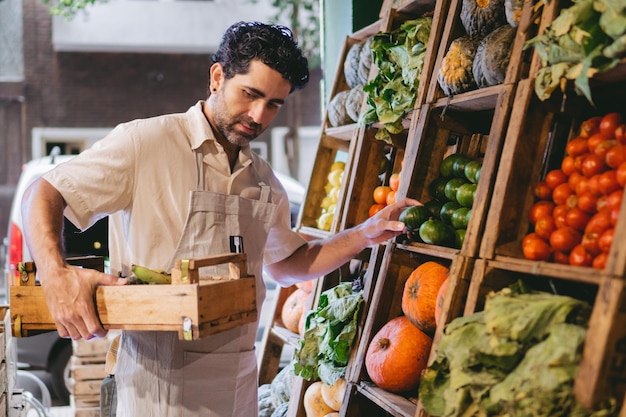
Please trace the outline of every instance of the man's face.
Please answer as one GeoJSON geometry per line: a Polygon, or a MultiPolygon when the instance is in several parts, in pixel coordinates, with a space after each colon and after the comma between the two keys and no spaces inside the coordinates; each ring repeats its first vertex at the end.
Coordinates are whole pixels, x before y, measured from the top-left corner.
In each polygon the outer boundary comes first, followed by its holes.
{"type": "Polygon", "coordinates": [[[247,145],[264,131],[275,117],[290,91],[291,87],[290,83],[277,72],[259,61],[255,60],[250,63],[248,74],[235,75],[232,79],[225,80],[219,66],[216,71],[212,68],[212,79],[211,86],[219,90],[210,96],[212,103],[211,107],[212,111],[211,116],[214,126],[229,142],[237,146],[243,146],[247,145]]]}

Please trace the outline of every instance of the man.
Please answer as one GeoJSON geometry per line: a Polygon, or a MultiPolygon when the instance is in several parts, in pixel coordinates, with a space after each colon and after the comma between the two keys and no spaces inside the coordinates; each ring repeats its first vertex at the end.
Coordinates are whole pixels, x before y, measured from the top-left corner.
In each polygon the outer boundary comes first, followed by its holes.
{"type": "MultiPolygon", "coordinates": [[[[98,285],[125,285],[132,263],[169,271],[175,259],[204,257],[230,251],[231,240],[241,238],[250,271],[256,275],[259,306],[265,297],[262,276],[263,264],[278,283],[285,286],[324,275],[345,263],[366,247],[386,241],[402,232],[405,225],[396,220],[403,209],[418,202],[409,199],[389,207],[363,224],[321,241],[307,242],[290,229],[289,205],[285,192],[268,164],[250,150],[249,143],[267,128],[290,93],[305,86],[308,81],[307,62],[287,27],[242,21],[227,29],[209,72],[209,97],[182,113],[123,123],[91,148],[42,177],[27,190],[24,204],[25,236],[37,267],[48,305],[60,336],[73,339],[103,337],[106,333],[97,316],[92,298],[98,285]],[[68,266],[63,259],[61,235],[63,213],[80,228],[87,228],[103,215],[110,215],[110,245],[111,275],[68,266]]],[[[117,417],[216,416],[256,416],[257,369],[254,350],[257,322],[196,341],[179,341],[176,332],[124,331],[116,355],[117,417]]]]}

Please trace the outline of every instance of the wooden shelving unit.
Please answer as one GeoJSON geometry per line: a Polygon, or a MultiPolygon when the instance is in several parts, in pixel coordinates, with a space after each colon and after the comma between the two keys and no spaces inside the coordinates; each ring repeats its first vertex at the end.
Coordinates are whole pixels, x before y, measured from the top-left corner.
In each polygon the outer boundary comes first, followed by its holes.
{"type": "MultiPolygon", "coordinates": [[[[626,274],[626,245],[613,245],[605,270],[530,261],[522,256],[520,243],[529,226],[526,216],[532,197],[532,189],[546,170],[547,136],[556,123],[573,125],[593,115],[624,109],[616,104],[626,91],[626,62],[591,81],[598,108],[592,109],[570,93],[565,107],[562,101],[543,103],[534,96],[533,85],[539,63],[531,50],[523,48],[524,42],[542,31],[558,14],[563,5],[553,1],[538,12],[531,2],[525,2],[515,39],[505,80],[502,84],[447,97],[438,85],[436,75],[450,43],[463,32],[459,16],[462,0],[431,2],[384,1],[378,22],[347,38],[341,62],[350,46],[380,31],[387,31],[405,21],[428,13],[433,19],[426,60],[414,109],[407,118],[404,131],[394,137],[392,143],[382,143],[374,138],[378,126],[349,125],[331,128],[325,120],[315,166],[296,230],[308,236],[323,237],[353,226],[367,219],[372,191],[386,176],[372,175],[372,167],[384,155],[390,156],[392,170],[402,169],[397,198],[412,197],[424,202],[432,198],[427,185],[438,175],[440,161],[451,152],[472,152],[483,164],[472,214],[462,248],[455,248],[417,243],[399,239],[374,248],[360,256],[369,257],[363,307],[357,337],[346,373],[348,386],[339,415],[343,417],[369,416],[428,417],[417,395],[396,395],[380,389],[369,379],[364,363],[365,352],[373,336],[388,320],[402,314],[399,301],[404,283],[413,269],[425,261],[435,260],[448,266],[450,279],[440,322],[433,336],[432,360],[445,325],[457,317],[469,315],[482,309],[487,292],[501,289],[521,278],[537,288],[552,287],[590,303],[593,311],[575,389],[578,401],[591,407],[608,395],[615,395],[621,404],[624,399],[626,372],[615,364],[625,361],[622,347],[626,338],[626,301],[623,278],[626,274]],[[314,227],[327,171],[339,150],[348,156],[333,228],[328,233],[314,227]]],[[[305,417],[301,398],[310,382],[300,380],[293,387],[288,416],[305,417]]],[[[347,88],[340,65],[336,75],[332,95],[347,88]]],[[[615,234],[626,232],[626,202],[623,202],[615,234]]],[[[336,276],[319,278],[318,292],[336,285],[336,276]]],[[[572,135],[553,139],[568,142],[572,135]]],[[[626,416],[626,407],[622,406],[622,416],[626,416]]]]}

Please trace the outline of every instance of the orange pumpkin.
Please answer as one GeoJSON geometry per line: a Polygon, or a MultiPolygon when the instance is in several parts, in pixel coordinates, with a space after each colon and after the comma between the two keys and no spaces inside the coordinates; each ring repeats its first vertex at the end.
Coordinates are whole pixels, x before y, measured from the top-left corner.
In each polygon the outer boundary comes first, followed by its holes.
{"type": "Polygon", "coordinates": [[[449,269],[445,266],[433,261],[428,261],[415,268],[405,283],[402,299],[402,311],[413,324],[426,333],[432,335],[436,329],[435,312],[438,293],[441,286],[448,276],[449,269]]]}
{"type": "Polygon", "coordinates": [[[314,287],[316,280],[314,279],[315,280],[310,280],[298,282],[299,283],[295,284],[297,288],[301,289],[308,293],[311,293],[314,287]]]}
{"type": "Polygon", "coordinates": [[[442,284],[438,292],[435,310],[435,322],[438,327],[440,320],[440,318],[443,309],[443,305],[448,285],[449,278],[446,278],[442,284]]]}
{"type": "Polygon", "coordinates": [[[305,309],[309,293],[301,289],[297,289],[287,297],[283,305],[281,312],[281,317],[284,327],[295,333],[299,333],[299,325],[301,317],[305,309]]]}
{"type": "Polygon", "coordinates": [[[365,358],[366,369],[372,381],[381,389],[395,393],[409,392],[417,389],[422,372],[426,367],[433,339],[411,323],[406,316],[400,316],[389,321],[378,331],[370,343],[365,358]]]}

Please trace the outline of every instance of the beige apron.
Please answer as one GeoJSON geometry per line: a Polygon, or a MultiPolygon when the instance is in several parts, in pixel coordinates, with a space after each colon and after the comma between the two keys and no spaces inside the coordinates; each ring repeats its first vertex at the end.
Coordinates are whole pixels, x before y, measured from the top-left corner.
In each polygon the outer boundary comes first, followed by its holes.
{"type": "MultiPolygon", "coordinates": [[[[123,332],[116,368],[117,394],[117,417],[256,417],[258,412],[257,394],[258,380],[254,345],[258,323],[253,323],[194,341],[180,341],[176,332],[128,331],[123,332]]],[[[257,307],[260,311],[265,294],[262,276],[262,261],[264,249],[276,206],[270,202],[270,187],[263,185],[246,190],[242,194],[250,198],[204,191],[204,179],[201,154],[198,153],[199,182],[197,191],[191,191],[188,217],[172,262],[180,258],[196,258],[227,252],[245,252],[248,258],[248,270],[255,274],[257,289],[257,307]]],[[[227,266],[221,265],[214,268],[201,269],[201,274],[228,275],[227,266]]]]}

